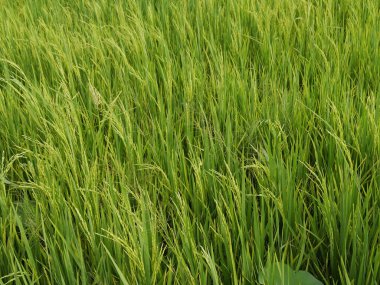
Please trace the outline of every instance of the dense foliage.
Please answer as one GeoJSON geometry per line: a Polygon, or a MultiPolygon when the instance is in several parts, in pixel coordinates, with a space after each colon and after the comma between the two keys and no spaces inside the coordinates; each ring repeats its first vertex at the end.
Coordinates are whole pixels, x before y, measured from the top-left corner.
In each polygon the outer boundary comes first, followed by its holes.
{"type": "Polygon", "coordinates": [[[380,279],[380,167],[380,1],[320,0],[307,1],[285,0],[140,0],[117,1],[55,0],[0,0],[0,284],[257,284],[266,263],[282,261],[296,270],[308,271],[325,284],[373,284],[380,279]]]}

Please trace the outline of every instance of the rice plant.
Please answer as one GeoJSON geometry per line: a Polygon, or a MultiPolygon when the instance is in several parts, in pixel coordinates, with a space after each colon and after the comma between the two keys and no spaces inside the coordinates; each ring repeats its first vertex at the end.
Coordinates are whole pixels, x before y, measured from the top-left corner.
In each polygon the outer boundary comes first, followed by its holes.
{"type": "Polygon", "coordinates": [[[291,284],[287,276],[303,285],[309,280],[325,284],[380,284],[380,263],[380,2],[371,0],[316,0],[308,1],[282,0],[139,0],[46,0],[0,0],[0,284],[261,284],[291,284]]]}

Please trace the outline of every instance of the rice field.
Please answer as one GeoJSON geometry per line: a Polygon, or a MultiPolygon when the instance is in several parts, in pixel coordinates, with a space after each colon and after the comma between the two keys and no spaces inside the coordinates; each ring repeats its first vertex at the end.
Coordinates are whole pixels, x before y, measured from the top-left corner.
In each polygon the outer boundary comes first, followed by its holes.
{"type": "Polygon", "coordinates": [[[54,0],[0,0],[0,284],[270,284],[380,284],[380,2],[372,0],[281,0],[54,0]],[[289,271],[305,278],[291,279],[289,271]]]}

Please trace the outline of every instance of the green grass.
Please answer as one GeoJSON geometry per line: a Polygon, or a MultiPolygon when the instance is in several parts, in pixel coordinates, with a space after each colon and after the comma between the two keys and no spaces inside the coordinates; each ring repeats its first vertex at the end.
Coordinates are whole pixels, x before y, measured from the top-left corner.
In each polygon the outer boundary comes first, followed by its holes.
{"type": "Polygon", "coordinates": [[[85,1],[0,0],[0,284],[256,284],[266,264],[279,260],[298,270],[308,271],[325,284],[378,284],[380,277],[380,2],[372,0],[311,1],[215,0],[85,1]]]}

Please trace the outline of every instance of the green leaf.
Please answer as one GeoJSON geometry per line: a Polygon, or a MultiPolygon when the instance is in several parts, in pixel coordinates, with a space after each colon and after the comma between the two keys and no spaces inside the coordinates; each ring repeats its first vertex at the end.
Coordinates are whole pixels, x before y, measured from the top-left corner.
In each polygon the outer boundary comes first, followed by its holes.
{"type": "Polygon", "coordinates": [[[317,279],[312,275],[308,272],[304,271],[297,271],[299,272],[295,272],[296,279],[299,284],[306,285],[323,285],[323,283],[317,279]]]}
{"type": "Polygon", "coordinates": [[[259,277],[259,283],[269,285],[323,285],[323,283],[318,280],[313,276],[309,273],[305,271],[294,271],[289,265],[285,264],[277,263],[267,265],[263,272],[259,277]]]}

